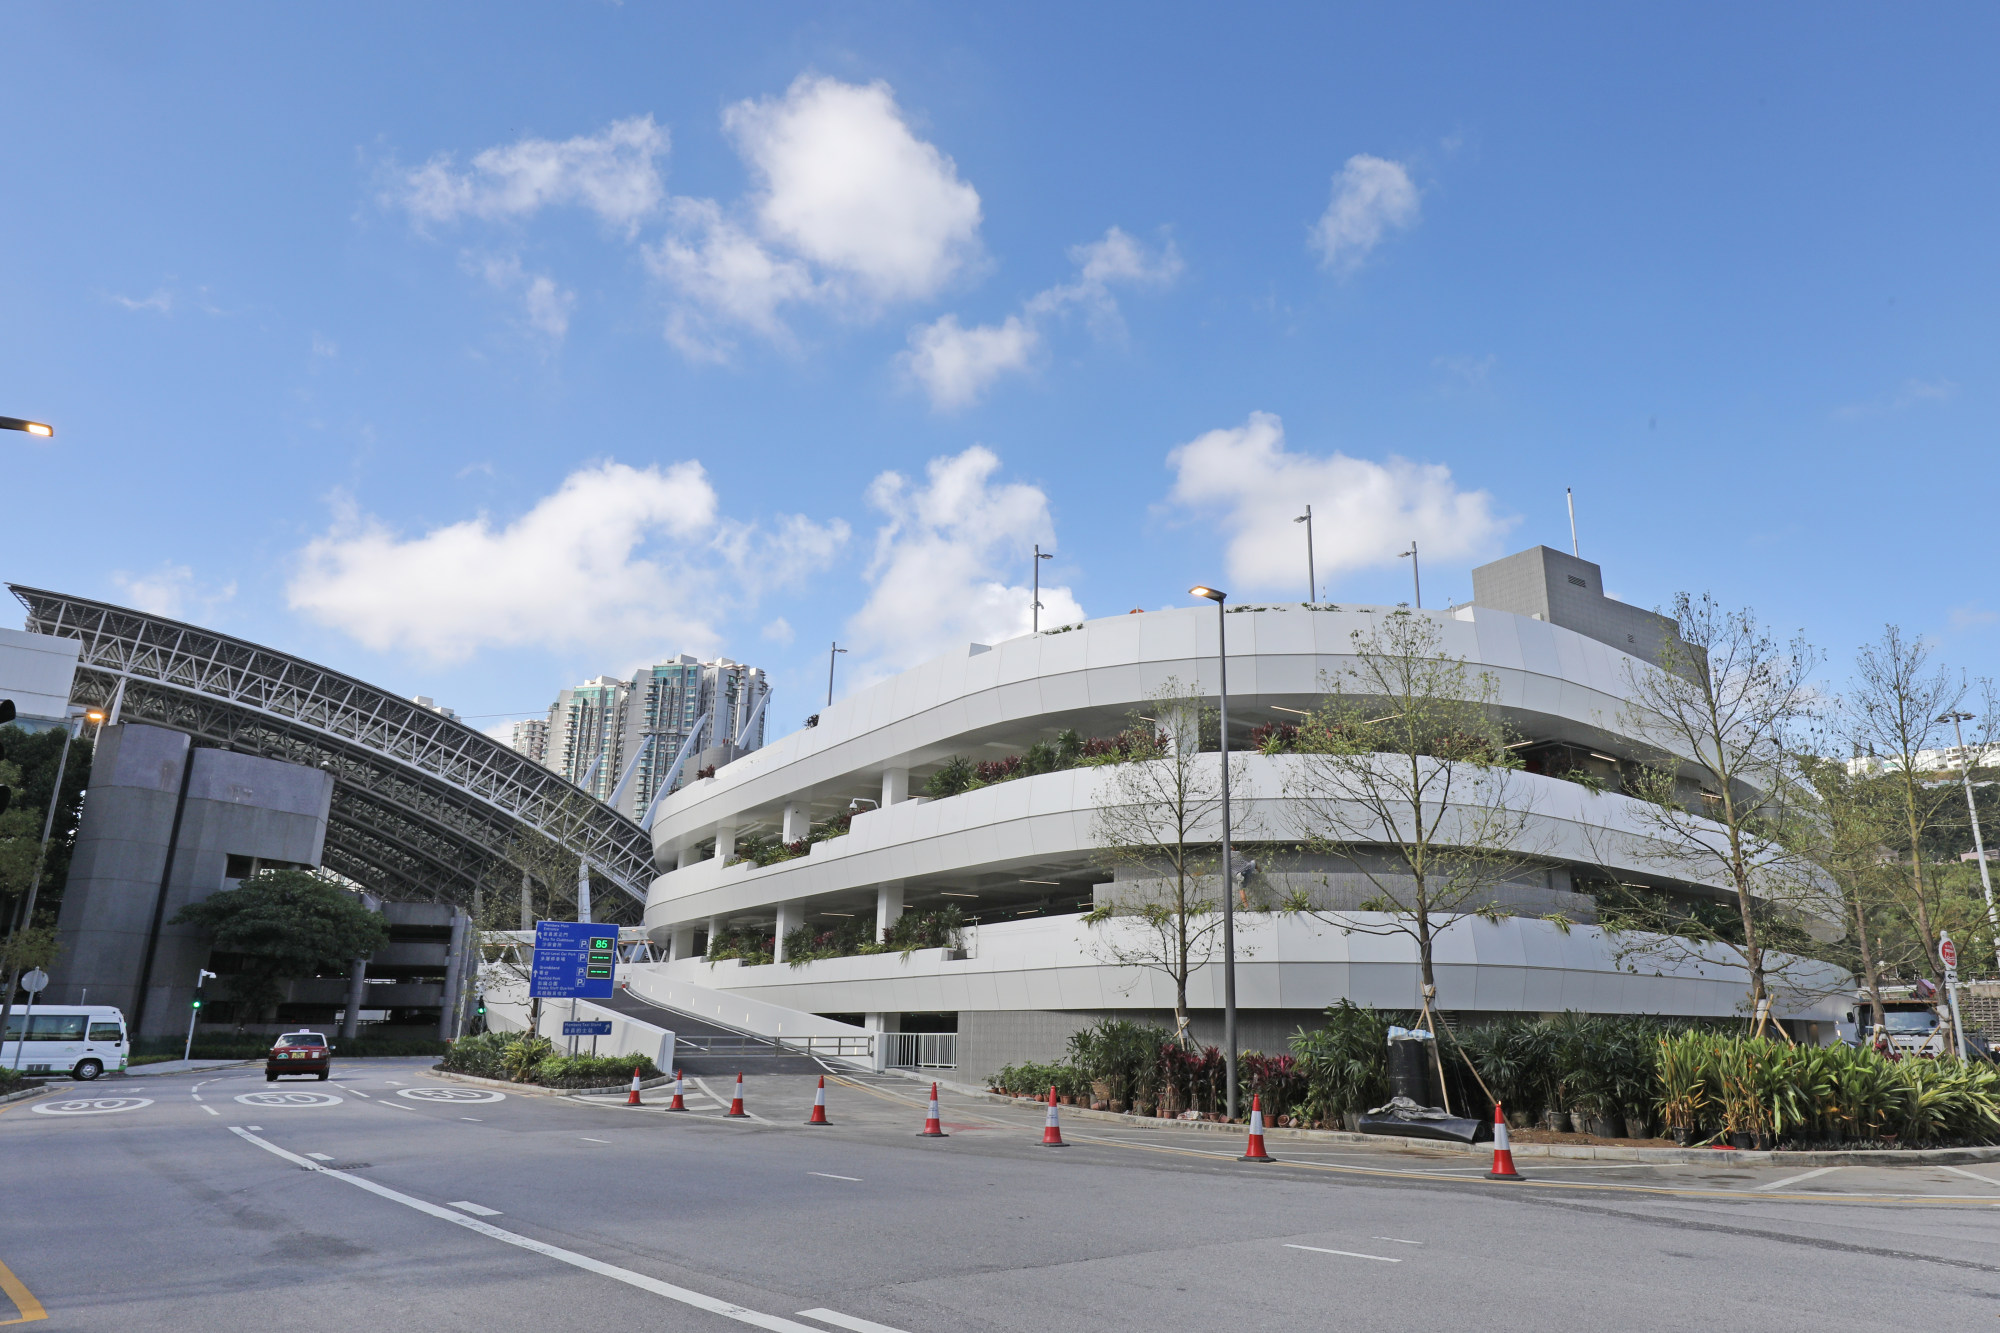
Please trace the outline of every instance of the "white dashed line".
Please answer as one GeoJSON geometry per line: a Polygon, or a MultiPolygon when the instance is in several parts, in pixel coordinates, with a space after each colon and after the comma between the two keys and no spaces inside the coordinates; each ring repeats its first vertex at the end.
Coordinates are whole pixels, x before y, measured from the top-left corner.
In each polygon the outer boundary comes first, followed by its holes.
{"type": "Polygon", "coordinates": [[[460,1119],[477,1123],[483,1122],[478,1118],[465,1116],[461,1116],[460,1119]]]}
{"type": "Polygon", "coordinates": [[[1378,1240],[1409,1245],[1415,1245],[1422,1246],[1424,1242],[1384,1236],[1373,1236],[1370,1238],[1378,1240]]]}
{"type": "Polygon", "coordinates": [[[467,1201],[457,1201],[448,1203],[449,1206],[477,1216],[485,1217],[502,1215],[500,1210],[495,1210],[467,1201]]]}
{"type": "Polygon", "coordinates": [[[1403,1261],[1396,1258],[1303,1245],[1287,1243],[1285,1247],[1345,1257],[1352,1257],[1382,1262],[1399,1263],[1403,1261]]]}
{"type": "Polygon", "coordinates": [[[321,1153],[309,1153],[305,1155],[317,1161],[324,1162],[333,1160],[332,1155],[321,1153]]]}
{"type": "Polygon", "coordinates": [[[1842,1169],[1840,1166],[1828,1166],[1752,1187],[1752,1192],[1766,1192],[1779,1190],[1791,1185],[1824,1175],[1842,1169]]]}
{"type": "MultiPolygon", "coordinates": [[[[507,1231],[473,1217],[396,1191],[370,1180],[318,1164],[233,1128],[235,1133],[273,1155],[417,1211],[487,1237],[679,1303],[775,1333],[821,1333],[811,1327],[780,1316],[770,1315],[598,1260],[592,1257],[507,1231]]],[[[836,1321],[825,1317],[835,1312],[817,1311],[811,1316],[829,1324],[836,1321]]],[[[886,1333],[902,1332],[871,1325],[867,1333],[881,1328],[886,1333]]],[[[841,1327],[856,1328],[853,1323],[842,1323],[841,1327]]]]}
{"type": "Polygon", "coordinates": [[[1942,1166],[1943,1170],[1990,1185],[2000,1183],[1993,1178],[1984,1176],[1952,1166],[1942,1166]]]}
{"type": "MultiPolygon", "coordinates": [[[[815,1172],[807,1172],[813,1176],[856,1183],[861,1183],[860,1178],[851,1177],[829,1173],[815,1172]]],[[[812,1312],[802,1312],[810,1314],[812,1312]]]]}
{"type": "Polygon", "coordinates": [[[585,1141],[608,1145],[611,1141],[594,1138],[587,1136],[579,1136],[585,1141]]]}
{"type": "Polygon", "coordinates": [[[211,1106],[204,1105],[200,1108],[212,1115],[219,1115],[219,1113],[211,1106]]]}

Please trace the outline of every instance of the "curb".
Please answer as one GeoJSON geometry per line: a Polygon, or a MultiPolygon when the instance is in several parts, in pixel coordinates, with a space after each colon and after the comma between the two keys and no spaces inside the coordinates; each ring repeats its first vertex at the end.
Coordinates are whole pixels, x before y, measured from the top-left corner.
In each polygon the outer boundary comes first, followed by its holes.
{"type": "MultiPolygon", "coordinates": [[[[1966,1147],[1916,1150],[1748,1150],[1693,1148],[1644,1148],[1610,1145],[1535,1144],[1516,1142],[1510,1147],[1515,1158],[1644,1162],[1671,1164],[1826,1166],[1948,1165],[2000,1162],[2000,1146],[1966,1147]]],[[[1415,1149],[1486,1158],[1492,1153],[1491,1143],[1468,1145],[1446,1141],[1334,1131],[1266,1126],[1265,1138],[1401,1150],[1415,1149]]],[[[1206,1121],[1178,1121],[1064,1105],[1063,1116],[1142,1127],[1229,1133],[1240,1137],[1248,1131],[1245,1125],[1206,1121]]],[[[1044,1105],[1040,1099],[1011,1096],[938,1080],[940,1086],[959,1093],[1009,1105],[1044,1105]]]]}
{"type": "MultiPolygon", "coordinates": [[[[630,1092],[630,1082],[614,1086],[590,1088],[560,1088],[473,1076],[434,1067],[427,1071],[440,1078],[527,1095],[561,1096],[576,1097],[630,1092]]],[[[641,1082],[641,1090],[658,1088],[674,1082],[672,1075],[665,1075],[641,1082]]]]}
{"type": "Polygon", "coordinates": [[[37,1085],[30,1087],[19,1089],[11,1093],[0,1095],[0,1106],[29,1098],[51,1090],[47,1085],[37,1085]]]}

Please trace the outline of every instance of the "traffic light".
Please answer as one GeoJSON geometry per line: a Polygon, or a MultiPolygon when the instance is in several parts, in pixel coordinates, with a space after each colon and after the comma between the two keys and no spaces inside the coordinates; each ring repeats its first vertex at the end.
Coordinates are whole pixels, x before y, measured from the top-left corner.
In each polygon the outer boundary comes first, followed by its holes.
{"type": "Polygon", "coordinates": [[[487,1012],[484,1000],[483,995],[479,995],[476,1000],[476,1007],[475,1011],[476,1015],[483,1017],[487,1012]]]}
{"type": "Polygon", "coordinates": [[[204,1001],[199,995],[191,1000],[191,1009],[197,1011],[202,1009],[204,1001]]]}

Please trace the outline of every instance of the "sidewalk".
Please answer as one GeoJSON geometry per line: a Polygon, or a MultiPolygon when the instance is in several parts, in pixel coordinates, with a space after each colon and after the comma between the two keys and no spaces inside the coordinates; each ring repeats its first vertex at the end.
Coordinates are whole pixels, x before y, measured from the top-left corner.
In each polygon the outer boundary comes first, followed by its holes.
{"type": "MultiPolygon", "coordinates": [[[[235,1067],[258,1063],[257,1059],[192,1059],[154,1062],[128,1068],[121,1077],[129,1078],[235,1067]]],[[[117,1078],[121,1075],[114,1074],[108,1076],[117,1078]]]]}

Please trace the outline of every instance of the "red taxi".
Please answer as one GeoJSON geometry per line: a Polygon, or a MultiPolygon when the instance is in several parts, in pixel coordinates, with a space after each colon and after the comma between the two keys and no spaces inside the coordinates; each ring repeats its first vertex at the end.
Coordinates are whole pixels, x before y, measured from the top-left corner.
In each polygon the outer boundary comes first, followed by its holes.
{"type": "Polygon", "coordinates": [[[300,1031],[281,1035],[268,1055],[265,1070],[267,1082],[274,1081],[281,1075],[316,1075],[319,1080],[326,1080],[330,1072],[330,1055],[332,1048],[323,1034],[307,1031],[300,1031]]]}

